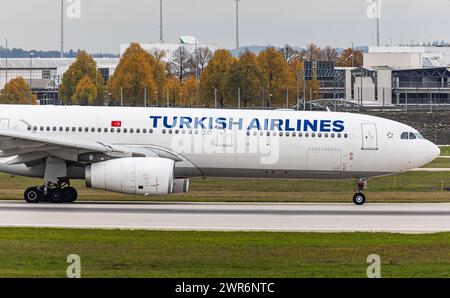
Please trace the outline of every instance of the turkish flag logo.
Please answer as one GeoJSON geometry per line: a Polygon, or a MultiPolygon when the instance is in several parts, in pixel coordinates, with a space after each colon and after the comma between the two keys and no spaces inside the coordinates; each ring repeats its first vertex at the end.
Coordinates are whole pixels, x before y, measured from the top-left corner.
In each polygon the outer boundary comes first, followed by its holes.
{"type": "Polygon", "coordinates": [[[112,121],[111,124],[112,127],[121,127],[122,126],[122,122],[120,121],[112,121]]]}

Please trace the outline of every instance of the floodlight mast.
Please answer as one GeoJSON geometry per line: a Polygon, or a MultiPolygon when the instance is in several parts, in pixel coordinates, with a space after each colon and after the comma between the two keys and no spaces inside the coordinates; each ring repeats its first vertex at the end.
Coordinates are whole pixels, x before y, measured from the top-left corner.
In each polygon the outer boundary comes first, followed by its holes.
{"type": "Polygon", "coordinates": [[[163,28],[163,0],[160,0],[160,43],[164,43],[163,28]]]}
{"type": "Polygon", "coordinates": [[[240,52],[240,48],[239,31],[239,1],[241,0],[235,0],[236,4],[236,51],[238,56],[240,52]]]}
{"type": "Polygon", "coordinates": [[[64,0],[61,0],[61,35],[60,55],[60,58],[64,58],[64,0]]]}

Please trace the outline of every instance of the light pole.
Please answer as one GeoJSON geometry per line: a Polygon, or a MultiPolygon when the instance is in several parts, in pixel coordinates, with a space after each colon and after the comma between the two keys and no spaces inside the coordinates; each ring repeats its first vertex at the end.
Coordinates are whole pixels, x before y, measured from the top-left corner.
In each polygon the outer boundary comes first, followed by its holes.
{"type": "Polygon", "coordinates": [[[61,41],[60,58],[64,58],[64,0],[61,0],[61,35],[61,41]]]}
{"type": "Polygon", "coordinates": [[[30,90],[29,99],[31,105],[32,103],[32,72],[33,66],[32,61],[34,54],[33,52],[30,52],[30,71],[29,86],[30,90]]]}
{"type": "Polygon", "coordinates": [[[240,53],[240,49],[239,32],[239,1],[241,0],[235,0],[236,4],[236,50],[238,57],[240,53]]]}
{"type": "Polygon", "coordinates": [[[380,19],[381,9],[380,0],[376,0],[377,12],[377,18],[376,16],[377,24],[377,46],[380,47],[380,19]]]}
{"type": "Polygon", "coordinates": [[[164,43],[163,32],[163,0],[160,0],[160,43],[164,43]]]}
{"type": "Polygon", "coordinates": [[[5,71],[5,84],[9,83],[8,82],[8,39],[6,39],[5,42],[5,68],[6,66],[5,71]]]}

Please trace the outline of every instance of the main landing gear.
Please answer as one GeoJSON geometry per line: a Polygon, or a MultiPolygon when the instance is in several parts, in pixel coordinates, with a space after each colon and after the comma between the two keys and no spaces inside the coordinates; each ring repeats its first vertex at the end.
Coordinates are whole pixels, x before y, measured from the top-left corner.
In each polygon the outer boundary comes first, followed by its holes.
{"type": "Polygon", "coordinates": [[[366,200],[366,195],[365,197],[364,191],[367,186],[367,179],[363,178],[361,178],[357,180],[358,192],[354,195],[353,199],[353,203],[360,206],[365,204],[366,200]]]}
{"type": "Polygon", "coordinates": [[[77,200],[78,194],[75,188],[71,187],[69,181],[63,181],[56,184],[50,183],[46,183],[44,186],[28,188],[24,193],[24,197],[25,201],[29,203],[33,203],[48,202],[57,204],[64,203],[73,203],[77,200]]]}

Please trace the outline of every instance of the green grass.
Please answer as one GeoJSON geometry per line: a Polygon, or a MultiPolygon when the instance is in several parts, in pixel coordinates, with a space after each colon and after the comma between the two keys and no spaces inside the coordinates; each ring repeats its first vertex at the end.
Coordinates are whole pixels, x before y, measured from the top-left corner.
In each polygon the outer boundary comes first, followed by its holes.
{"type": "Polygon", "coordinates": [[[429,164],[423,167],[424,168],[450,168],[450,159],[448,158],[438,158],[429,164]]]}
{"type": "MultiPolygon", "coordinates": [[[[75,181],[74,186],[78,189],[81,201],[86,200],[102,201],[111,200],[133,201],[137,200],[211,202],[349,202],[356,189],[354,181],[324,181],[290,180],[236,179],[193,179],[190,192],[186,194],[176,195],[165,197],[152,197],[148,198],[137,196],[130,196],[89,189],[85,189],[83,181],[75,181]]],[[[411,172],[389,177],[376,178],[369,181],[368,198],[370,202],[450,202],[450,172],[411,172]]],[[[43,182],[39,179],[33,179],[0,175],[0,199],[22,199],[24,189],[33,185],[38,185],[43,182]]]]}
{"type": "Polygon", "coordinates": [[[450,156],[450,146],[440,146],[441,152],[441,156],[450,156]]]}
{"type": "Polygon", "coordinates": [[[42,229],[30,229],[2,228],[0,232],[0,277],[65,277],[66,267],[66,259],[69,254],[78,254],[81,258],[82,277],[165,277],[196,278],[215,277],[230,278],[263,277],[267,278],[286,277],[365,277],[367,266],[366,260],[369,254],[378,254],[382,259],[382,277],[450,277],[450,234],[412,235],[354,233],[336,234],[290,233],[211,232],[169,232],[42,229]]]}

